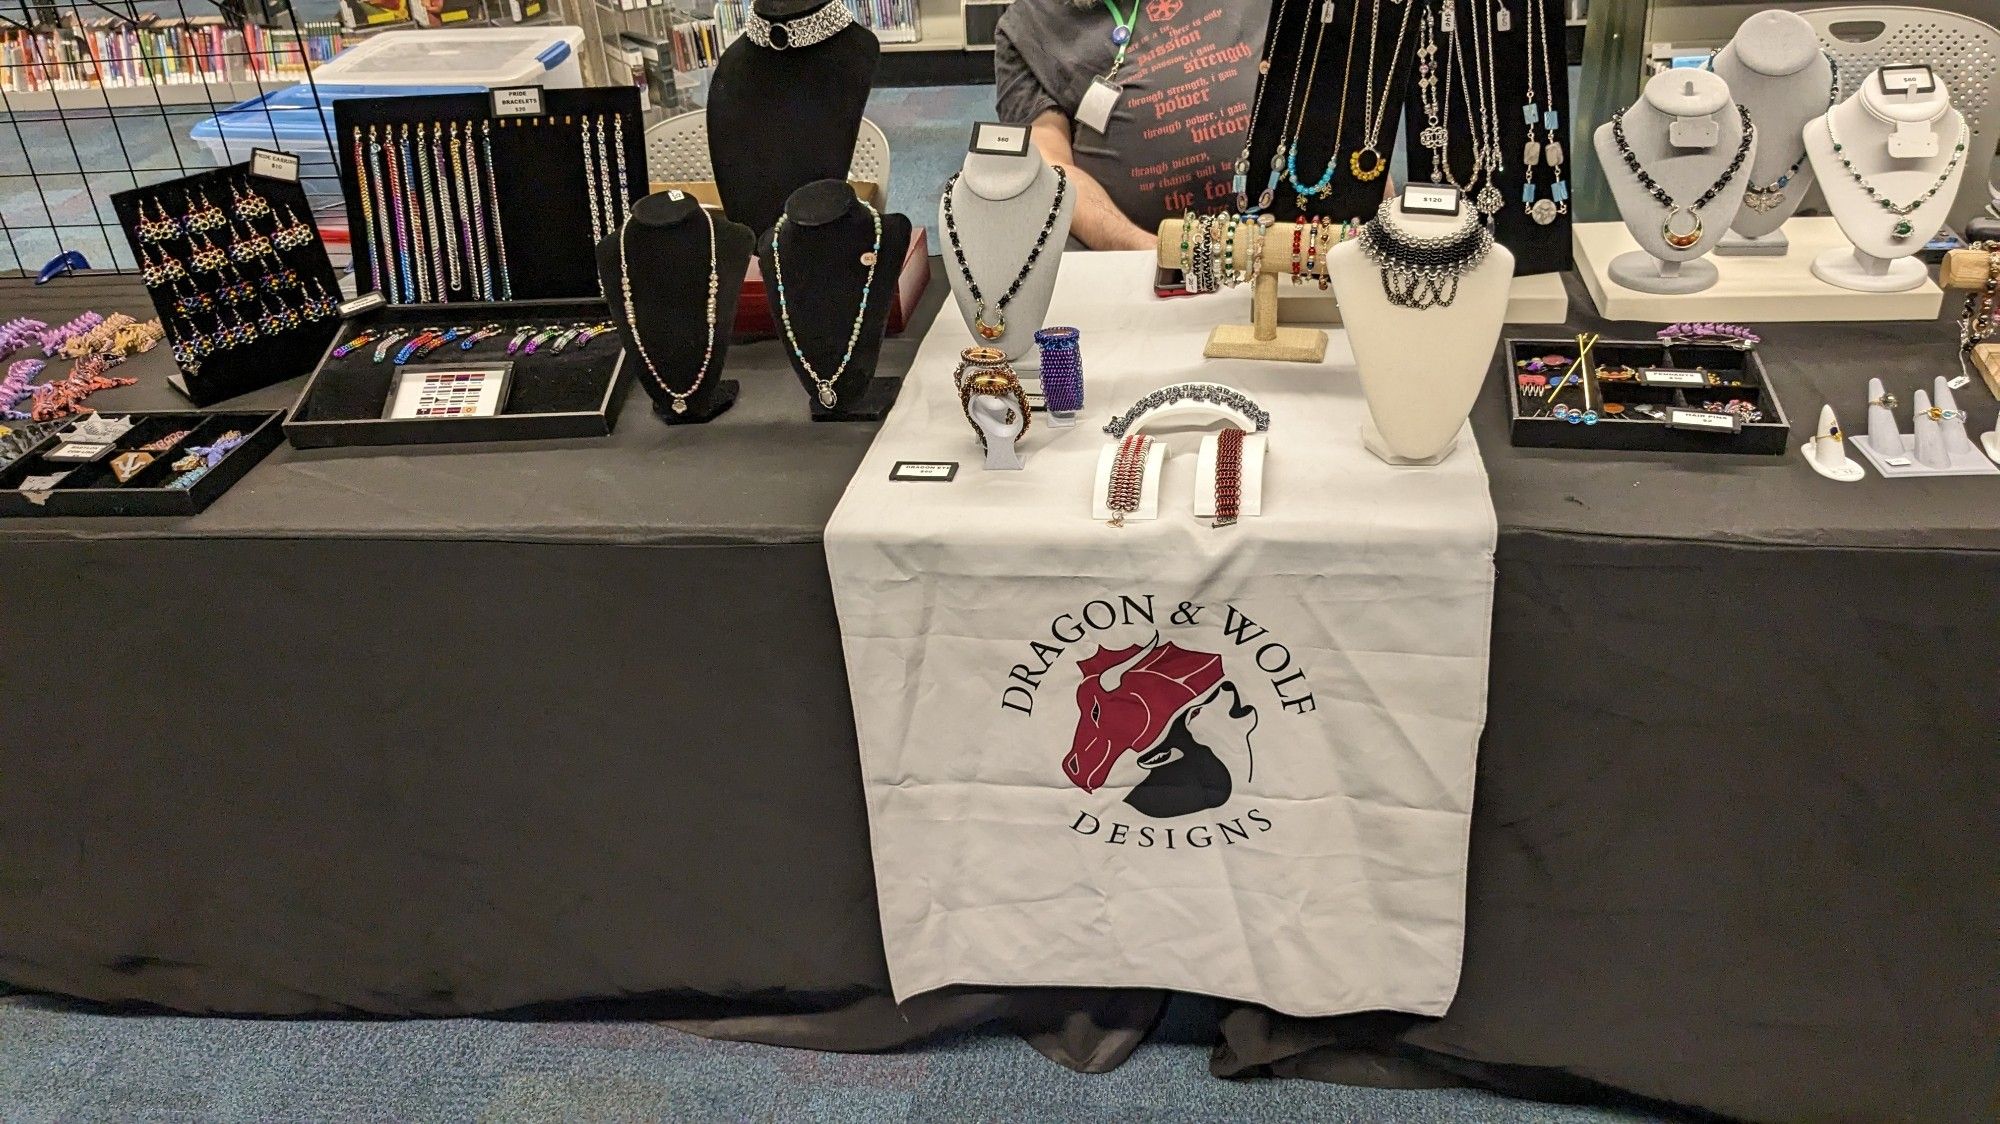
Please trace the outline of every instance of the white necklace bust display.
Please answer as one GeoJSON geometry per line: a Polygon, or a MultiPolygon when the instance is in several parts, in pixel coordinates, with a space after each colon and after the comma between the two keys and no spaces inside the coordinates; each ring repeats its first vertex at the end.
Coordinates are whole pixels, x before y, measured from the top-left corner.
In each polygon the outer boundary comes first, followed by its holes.
{"type": "MultiPolygon", "coordinates": [[[[1362,431],[1363,446],[1389,464],[1436,465],[1451,453],[1489,369],[1505,316],[1515,267],[1513,253],[1497,242],[1456,279],[1456,292],[1448,302],[1421,309],[1393,301],[1385,289],[1383,269],[1369,257],[1359,238],[1335,246],[1324,263],[1354,355],[1370,416],[1362,431]]],[[[1459,216],[1412,213],[1397,201],[1385,204],[1374,221],[1389,225],[1399,237],[1427,243],[1456,235],[1480,220],[1470,201],[1462,201],[1459,216]]]]}
{"type": "Polygon", "coordinates": [[[1943,79],[1934,77],[1929,91],[1888,92],[1878,71],[1870,74],[1853,95],[1804,128],[1803,140],[1829,210],[1853,248],[1826,251],[1812,262],[1812,274],[1832,285],[1867,292],[1898,292],[1921,286],[1928,280],[1928,267],[1913,257],[1945,222],[1965,166],[1968,131],[1966,119],[1952,106],[1943,79]]]}
{"type": "Polygon", "coordinates": [[[1076,190],[1031,146],[1020,156],[969,152],[959,174],[950,181],[940,202],[939,228],[944,237],[945,270],[957,305],[976,344],[1001,350],[1017,369],[1039,367],[1034,333],[1043,327],[1075,208],[1076,190]]]}
{"type": "Polygon", "coordinates": [[[1711,61],[1710,70],[1725,81],[1733,99],[1748,111],[1760,137],[1755,160],[1746,166],[1744,203],[1717,249],[1717,254],[1783,253],[1788,243],[1780,228],[1794,214],[1815,180],[1801,137],[1805,125],[1824,114],[1834,101],[1838,75],[1811,24],[1793,12],[1773,10],[1752,15],[1711,61]]]}
{"type": "Polygon", "coordinates": [[[1614,282],[1639,292],[1686,295],[1712,287],[1719,277],[1714,263],[1703,260],[1734,222],[1743,201],[1748,168],[1757,162],[1758,140],[1721,77],[1703,70],[1673,69],[1660,72],[1648,81],[1640,100],[1596,131],[1593,142],[1619,212],[1640,250],[1619,255],[1608,264],[1607,273],[1614,282]]]}

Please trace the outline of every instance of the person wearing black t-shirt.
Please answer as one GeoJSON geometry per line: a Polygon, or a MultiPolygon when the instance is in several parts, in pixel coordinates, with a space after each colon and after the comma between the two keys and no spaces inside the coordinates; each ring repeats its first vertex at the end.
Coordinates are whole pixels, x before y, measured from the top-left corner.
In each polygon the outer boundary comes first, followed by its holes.
{"type": "Polygon", "coordinates": [[[1270,0],[1015,0],[997,27],[995,56],[997,109],[1003,121],[1030,124],[1033,140],[1046,160],[1065,167],[1079,196],[1071,233],[1091,249],[1152,249],[1160,220],[1191,210],[1205,214],[1232,205],[1232,170],[1247,131],[1270,0]],[[1096,104],[1086,98],[1095,80],[1106,75],[1118,93],[1106,116],[1092,118],[1096,104]]]}

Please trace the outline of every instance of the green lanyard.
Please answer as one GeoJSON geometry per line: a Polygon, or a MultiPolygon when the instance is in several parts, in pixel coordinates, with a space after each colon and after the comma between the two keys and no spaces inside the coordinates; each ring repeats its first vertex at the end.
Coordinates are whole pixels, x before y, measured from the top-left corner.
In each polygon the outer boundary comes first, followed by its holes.
{"type": "Polygon", "coordinates": [[[1140,13],[1142,0],[1132,0],[1132,6],[1129,13],[1121,13],[1113,0],[1103,0],[1104,5],[1114,17],[1114,28],[1111,34],[1111,40],[1117,48],[1111,67],[1104,76],[1107,80],[1115,76],[1121,68],[1133,35],[1135,23],[1140,13]]]}

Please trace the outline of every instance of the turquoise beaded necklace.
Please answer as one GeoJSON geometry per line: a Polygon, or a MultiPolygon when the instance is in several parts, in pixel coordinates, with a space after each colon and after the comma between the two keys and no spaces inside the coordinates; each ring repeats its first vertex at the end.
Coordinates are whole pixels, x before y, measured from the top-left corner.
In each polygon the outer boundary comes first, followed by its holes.
{"type": "Polygon", "coordinates": [[[873,240],[870,250],[860,258],[867,268],[858,309],[840,363],[830,378],[822,378],[797,339],[789,312],[780,247],[788,216],[780,215],[772,233],[772,263],[777,290],[780,319],[789,347],[816,388],[816,397],[822,407],[833,409],[838,400],[835,386],[850,362],[868,311],[868,304],[882,244],[882,220],[879,212],[865,200],[857,200],[869,213],[873,228],[873,240]]]}

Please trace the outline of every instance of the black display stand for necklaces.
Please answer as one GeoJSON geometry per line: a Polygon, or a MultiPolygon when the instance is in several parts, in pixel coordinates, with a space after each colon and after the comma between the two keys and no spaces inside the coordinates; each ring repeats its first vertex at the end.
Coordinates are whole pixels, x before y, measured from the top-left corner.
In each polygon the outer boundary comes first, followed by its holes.
{"type": "Polygon", "coordinates": [[[788,358],[808,395],[814,421],[880,420],[894,404],[902,379],[874,377],[901,266],[913,235],[909,218],[895,214],[882,214],[882,235],[873,279],[852,360],[833,385],[838,401],[830,409],[817,401],[817,387],[799,359],[800,348],[823,377],[833,373],[848,345],[868,268],[863,259],[873,244],[873,227],[867,209],[844,179],[826,179],[800,188],[785,202],[783,231],[768,232],[759,240],[758,254],[781,338],[788,322],[798,347],[785,340],[788,358]],[[782,307],[778,298],[778,268],[773,256],[773,234],[781,233],[786,280],[782,307]]]}
{"type": "Polygon", "coordinates": [[[727,411],[738,399],[740,383],[722,378],[741,288],[758,241],[753,231],[713,210],[718,305],[713,325],[707,316],[709,227],[694,196],[672,190],[648,196],[635,204],[628,229],[605,240],[597,249],[598,268],[612,318],[625,339],[635,378],[653,400],[655,413],[668,424],[704,423],[727,411]],[[675,397],[660,384],[685,392],[699,374],[712,340],[707,372],[679,412],[674,410],[675,397]],[[627,320],[620,237],[627,241],[622,257],[631,266],[630,289],[639,328],[627,320]],[[648,357],[657,373],[647,370],[648,357]]]}
{"type": "MultiPolygon", "coordinates": [[[[877,37],[863,26],[851,25],[819,44],[780,50],[762,47],[742,35],[724,52],[712,79],[707,114],[709,153],[719,193],[729,217],[762,235],[772,227],[793,192],[815,180],[846,179],[881,49],[877,37]]],[[[789,22],[838,0],[755,0],[754,12],[775,23],[789,22]]]]}

